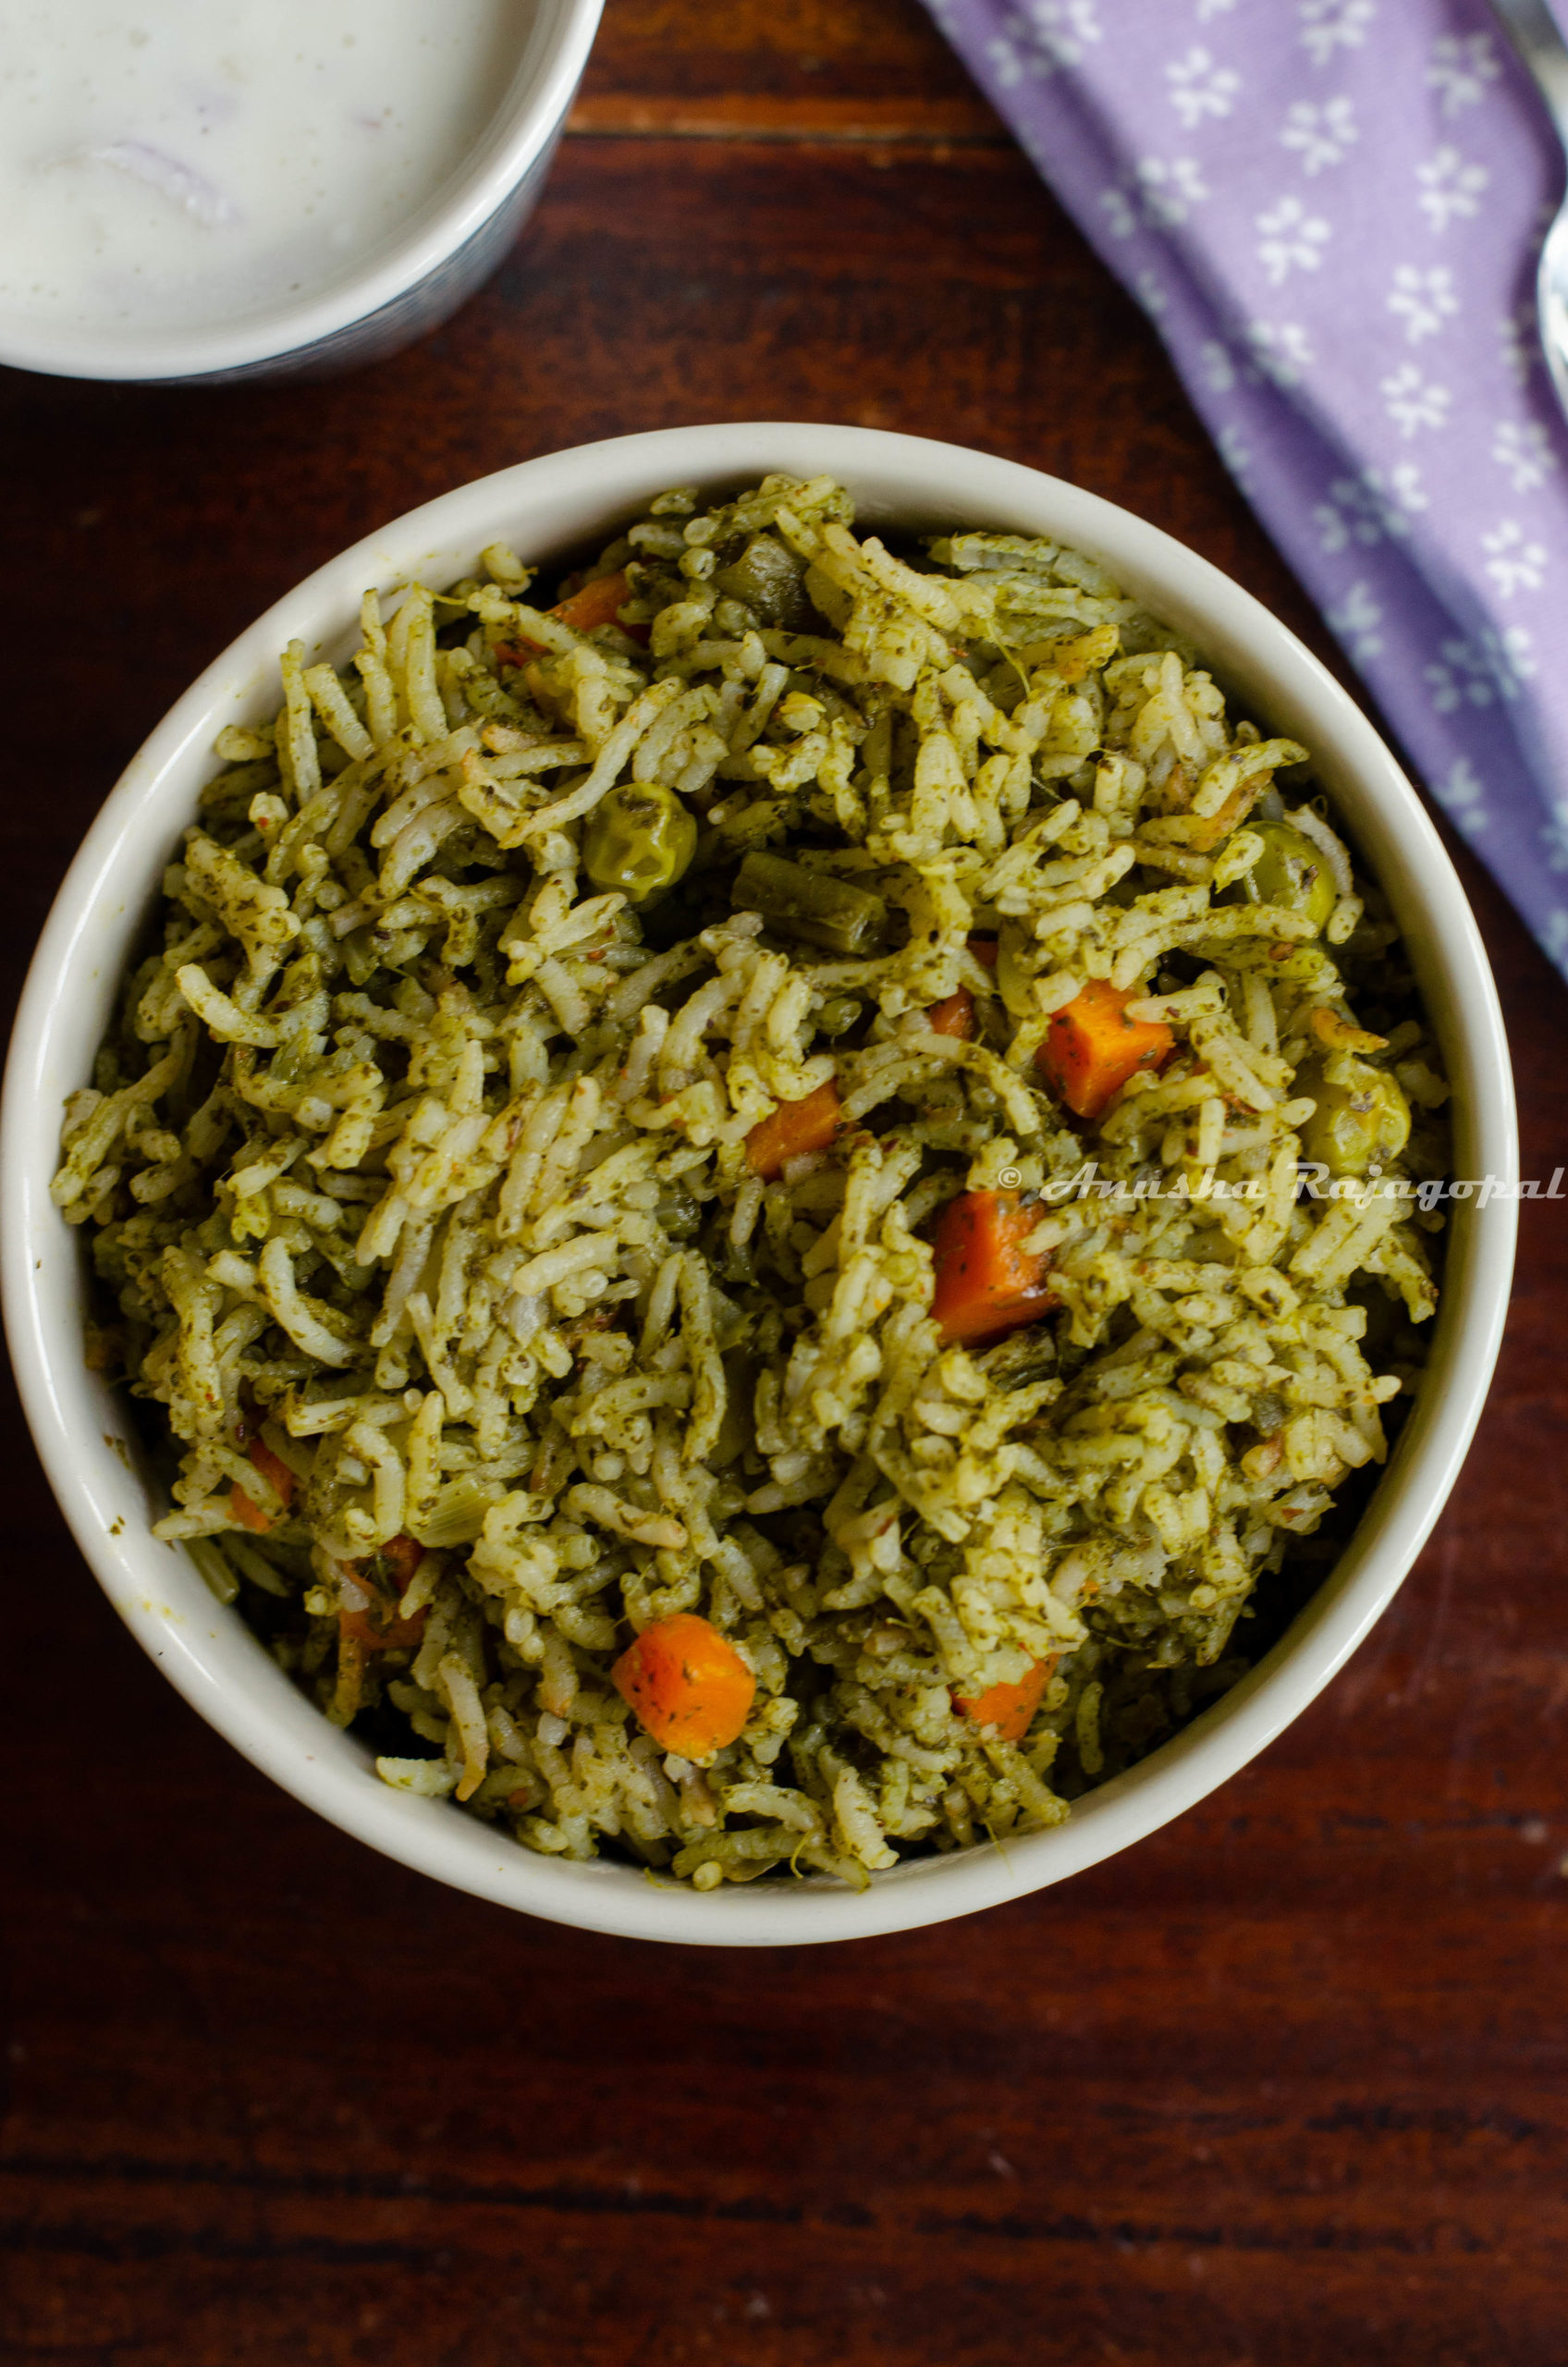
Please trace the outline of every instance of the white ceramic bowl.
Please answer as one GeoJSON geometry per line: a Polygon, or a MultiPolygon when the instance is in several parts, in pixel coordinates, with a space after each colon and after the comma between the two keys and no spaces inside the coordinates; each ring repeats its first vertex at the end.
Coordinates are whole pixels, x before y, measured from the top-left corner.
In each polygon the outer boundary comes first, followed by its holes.
{"type": "Polygon", "coordinates": [[[261,377],[327,374],[394,353],[443,322],[496,270],[538,199],[594,41],[605,0],[536,0],[516,69],[487,129],[460,173],[434,193],[397,237],[359,269],[299,300],[204,328],[118,337],[65,325],[0,318],[0,364],[55,375],[94,380],[218,383],[261,377]]]}
{"type": "Polygon", "coordinates": [[[1456,1208],[1427,1381],[1366,1513],[1338,1566],[1285,1637],[1231,1692],[1148,1760],[1084,1799],[1064,1826],[1007,1845],[903,1864],[858,1895],[822,1882],[764,1883],[700,1895],[605,1861],[581,1866],[534,1855],[454,1808],[386,1788],[360,1743],[332,1728],[280,1673],[235,1613],[218,1608],[186,1555],[148,1534],[160,1507],[126,1439],[126,1407],[83,1364],[80,1248],[48,1200],[63,1097],[87,1078],[129,954],[179,828],[191,817],[217,730],[275,710],[277,653],[292,636],[340,661],[351,648],[360,592],[418,576],[438,584],[468,570],[475,550],[499,536],[535,559],[604,539],[652,493],[678,483],[732,489],[771,470],[836,474],[854,491],[864,519],[940,530],[965,522],[1047,533],[1100,557],[1127,588],[1195,641],[1262,717],[1306,742],[1366,857],[1393,901],[1443,1046],[1455,1095],[1457,1175],[1515,1177],[1516,1146],[1508,1055],[1494,987],[1467,901],[1421,803],[1373,729],[1314,656],[1249,595],[1167,535],[1100,499],[1012,463],[935,443],[856,428],[750,423],[650,433],[545,457],[459,489],[403,518],[321,570],[251,628],[189,691],[133,761],[89,834],[46,925],[20,1007],[6,1083],[0,1172],[6,1318],[27,1412],[55,1491],[90,1564],[130,1628],[195,1709],[294,1797],[385,1853],[459,1888],[568,1924],[661,1940],[767,1945],[863,1936],[938,1921],[1033,1891],[1112,1855],[1186,1809],[1248,1760],[1312,1700],[1386,1608],[1440,1512],[1478,1419],[1501,1337],[1512,1274],[1515,1210],[1506,1199],[1456,1208]]]}

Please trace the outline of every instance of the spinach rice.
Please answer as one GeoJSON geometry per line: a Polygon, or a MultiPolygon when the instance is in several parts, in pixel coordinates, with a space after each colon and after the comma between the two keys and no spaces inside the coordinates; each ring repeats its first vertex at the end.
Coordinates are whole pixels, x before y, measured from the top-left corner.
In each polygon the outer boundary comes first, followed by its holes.
{"type": "Polygon", "coordinates": [[[887,549],[835,483],[776,477],[711,509],[689,490],[663,494],[551,611],[509,548],[486,549],[473,581],[363,601],[361,646],[342,668],[286,652],[276,723],[223,732],[217,771],[165,877],[155,945],[130,977],[92,1086],[70,1098],[55,1199],[91,1235],[102,1302],[89,1353],[155,1410],[175,1508],[161,1522],[334,1722],[366,1737],[388,1783],[455,1799],[539,1851],[588,1858],[602,1845],[703,1887],[794,1869],[859,1883],[900,1857],[1043,1828],[1236,1678],[1288,1601],[1331,1560],[1335,1493],[1385,1456],[1384,1411],[1415,1384],[1438,1220],[1398,1195],[1401,1177],[1443,1172],[1437,1059],[1383,904],[1330,825],[1301,747],[1235,718],[1194,653],[1078,554],[1043,539],[982,531],[887,549]],[[684,1615],[717,1634],[750,1699],[739,1737],[689,1758],[650,1733],[611,1674],[635,1637],[684,1615]],[[933,1318],[935,1244],[956,1204],[1007,1208],[1038,1303],[988,1340],[933,1318]],[[1164,1046],[1091,1116],[1069,1109],[1048,1058],[1053,1028],[1093,990],[1164,1046]],[[832,1085],[830,1138],[758,1160],[758,1125],[832,1085]],[[1303,1195],[1300,1163],[1349,1186],[1303,1195]]]}

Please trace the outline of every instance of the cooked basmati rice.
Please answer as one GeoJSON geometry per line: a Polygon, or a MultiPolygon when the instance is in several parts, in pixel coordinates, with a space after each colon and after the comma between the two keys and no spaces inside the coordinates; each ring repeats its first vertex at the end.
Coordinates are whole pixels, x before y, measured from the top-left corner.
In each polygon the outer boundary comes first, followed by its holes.
{"type": "Polygon", "coordinates": [[[1380,1181],[1442,1172],[1438,1061],[1383,906],[1312,792],[1303,749],[1236,720],[1192,649],[1126,599],[1091,559],[1039,538],[976,531],[894,552],[855,533],[843,489],[777,476],[717,507],[668,492],[588,572],[629,577],[621,621],[584,633],[528,598],[533,570],[497,546],[472,582],[364,599],[361,648],[340,668],[287,651],[276,721],[221,734],[217,772],[166,876],[155,945],[132,973],[92,1086],[70,1098],[55,1199],[91,1235],[105,1306],[90,1353],[153,1405],[174,1475],[160,1537],[182,1541],[332,1721],[368,1738],[387,1782],[459,1801],[538,1850],[582,1859],[602,1846],[699,1886],[808,1870],[859,1884],[908,1852],[971,1846],[1060,1821],[1072,1798],[1156,1746],[1239,1674],[1335,1550],[1319,1527],[1342,1484],[1384,1458],[1383,1410],[1415,1384],[1438,1220],[1389,1190],[1302,1197],[1300,1133],[1318,1096],[1396,1077],[1416,1125],[1380,1181]],[[1035,1208],[1056,1310],[988,1345],[954,1344],[932,1319],[932,1223],[956,1194],[1002,1189],[1035,1208]],[[744,1733],[699,1764],[659,1748],[609,1680],[633,1634],[699,1611],[755,1674],[744,1733]],[[1176,1038],[1165,1066],[1135,1075],[1096,1125],[1072,1121],[1035,1062],[1051,1021],[1090,981],[1107,981],[1176,1038]],[[585,818],[624,780],[672,790],[701,827],[685,877],[643,909],[582,877],[585,818]],[[761,848],[881,897],[893,919],[882,945],[834,957],[731,904],[738,862],[761,848]],[[1256,817],[1285,814],[1321,852],[1334,889],[1328,922],[1226,893],[1257,858],[1256,817]],[[753,1129],[834,1078],[839,1134],[769,1179],[747,1160],[753,1129]],[[1016,1742],[957,1708],[1047,1663],[1049,1683],[1016,1742]],[[973,1039],[936,1033],[925,1014],[965,987],[979,1017],[973,1039]],[[362,1618],[390,1585],[396,1620],[368,1650],[362,1618]]]}

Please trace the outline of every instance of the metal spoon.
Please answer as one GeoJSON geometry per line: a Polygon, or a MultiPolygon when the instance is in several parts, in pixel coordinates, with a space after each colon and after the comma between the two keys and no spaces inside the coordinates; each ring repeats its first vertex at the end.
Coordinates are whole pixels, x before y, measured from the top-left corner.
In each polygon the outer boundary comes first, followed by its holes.
{"type": "MultiPolygon", "coordinates": [[[[1537,85],[1565,149],[1568,153],[1568,43],[1545,0],[1492,0],[1492,6],[1519,55],[1537,85]]],[[[1539,331],[1544,352],[1561,406],[1568,414],[1568,200],[1566,196],[1548,232],[1539,259],[1537,288],[1539,331]]]]}

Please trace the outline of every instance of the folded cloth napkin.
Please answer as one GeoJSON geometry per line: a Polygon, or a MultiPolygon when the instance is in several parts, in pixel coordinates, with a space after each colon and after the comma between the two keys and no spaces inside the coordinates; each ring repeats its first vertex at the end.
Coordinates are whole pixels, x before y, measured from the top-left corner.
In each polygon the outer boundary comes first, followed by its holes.
{"type": "Polygon", "coordinates": [[[1568,436],[1538,350],[1533,280],[1542,234],[1563,186],[1563,157],[1544,108],[1484,0],[925,0],[930,11],[1092,244],[1150,314],[1231,473],[1317,602],[1438,801],[1474,844],[1560,969],[1568,974],[1568,436]]]}

